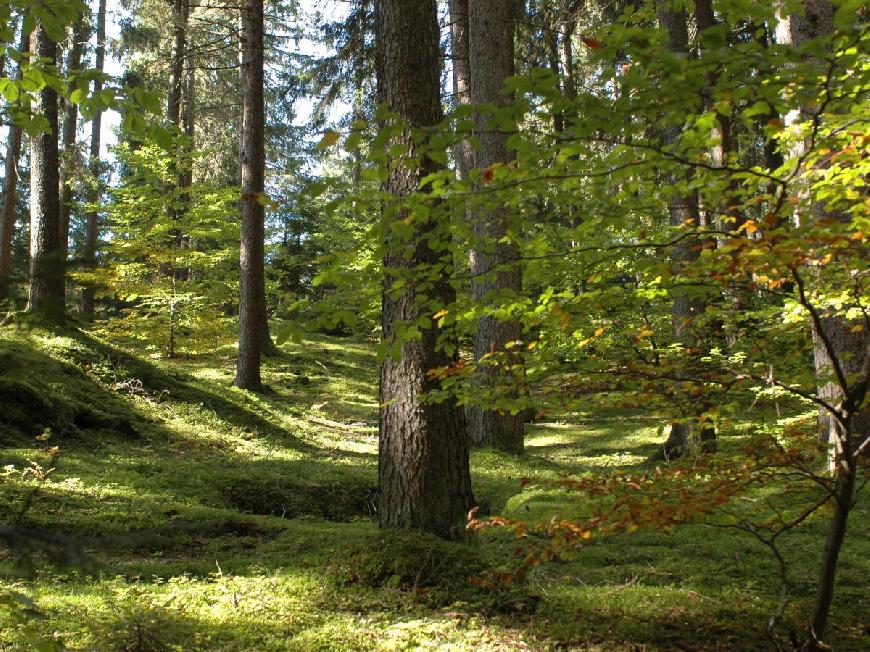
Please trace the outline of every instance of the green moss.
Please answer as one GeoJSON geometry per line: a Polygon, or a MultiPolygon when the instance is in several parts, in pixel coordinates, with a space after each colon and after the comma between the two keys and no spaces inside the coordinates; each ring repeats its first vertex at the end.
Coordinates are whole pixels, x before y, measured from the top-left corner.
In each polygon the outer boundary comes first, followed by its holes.
{"type": "MultiPolygon", "coordinates": [[[[130,347],[74,330],[58,331],[0,329],[0,467],[13,467],[0,475],[0,523],[18,522],[37,533],[47,531],[94,563],[95,573],[80,564],[57,567],[38,551],[28,573],[8,551],[0,547],[0,593],[26,595],[44,618],[18,620],[12,610],[0,608],[0,650],[59,637],[70,650],[176,649],[259,650],[443,649],[758,649],[768,645],[762,629],[779,601],[775,561],[762,545],[734,531],[695,526],[664,532],[637,532],[593,543],[492,590],[470,580],[513,574],[526,541],[499,531],[484,531],[476,540],[453,544],[420,534],[378,532],[374,517],[377,468],[377,372],[374,351],[368,343],[318,336],[285,347],[285,355],[264,361],[264,379],[273,392],[256,396],[231,388],[233,361],[230,349],[182,360],[151,359],[130,347]],[[51,446],[60,447],[54,471],[42,481],[27,469],[51,467],[51,446]],[[51,428],[47,442],[35,439],[51,428]]],[[[524,456],[474,450],[472,462],[475,495],[484,510],[539,522],[589,509],[549,483],[567,473],[596,475],[613,469],[643,471],[660,437],[655,415],[561,414],[559,420],[530,427],[524,456]]],[[[866,578],[870,570],[870,543],[858,534],[870,524],[867,505],[858,503],[843,553],[830,642],[839,650],[860,649],[866,635],[866,578]]],[[[821,514],[784,539],[794,600],[786,615],[787,627],[800,628],[813,595],[826,522],[821,514]]],[[[739,446],[746,428],[742,425],[721,443],[724,450],[739,446]]],[[[757,410],[748,416],[756,426],[773,417],[757,410]]]]}

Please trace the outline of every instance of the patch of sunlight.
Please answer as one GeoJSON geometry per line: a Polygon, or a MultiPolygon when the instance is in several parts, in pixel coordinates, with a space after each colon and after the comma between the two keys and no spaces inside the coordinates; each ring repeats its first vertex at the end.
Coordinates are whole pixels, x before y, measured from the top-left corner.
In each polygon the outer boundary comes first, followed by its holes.
{"type": "Polygon", "coordinates": [[[530,433],[530,435],[526,440],[526,446],[532,448],[537,448],[561,445],[565,445],[578,444],[574,439],[559,435],[541,436],[537,436],[530,433]]]}
{"type": "Polygon", "coordinates": [[[633,454],[628,452],[620,452],[616,454],[592,456],[583,456],[583,467],[590,467],[603,468],[614,467],[621,467],[633,465],[639,465],[645,463],[647,459],[645,456],[633,454]]]}
{"type": "Polygon", "coordinates": [[[211,367],[213,368],[204,367],[190,372],[192,376],[199,379],[215,381],[222,383],[226,381],[226,370],[219,367],[211,367]]]}
{"type": "Polygon", "coordinates": [[[557,422],[541,422],[539,423],[534,423],[531,428],[533,431],[537,429],[558,430],[574,430],[579,428],[580,426],[576,424],[557,422]]]}

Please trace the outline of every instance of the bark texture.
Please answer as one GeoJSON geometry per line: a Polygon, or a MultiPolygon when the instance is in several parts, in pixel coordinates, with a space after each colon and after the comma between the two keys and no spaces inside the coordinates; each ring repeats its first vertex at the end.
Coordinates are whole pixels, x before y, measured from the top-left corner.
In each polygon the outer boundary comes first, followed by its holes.
{"type": "MultiPolygon", "coordinates": [[[[509,105],[512,97],[504,92],[505,81],[514,74],[514,0],[476,0],[469,4],[469,54],[471,77],[470,99],[474,105],[493,104],[500,107],[509,105]]],[[[518,245],[501,241],[508,229],[508,216],[504,210],[490,205],[473,211],[471,218],[476,241],[470,255],[473,297],[476,302],[486,303],[509,296],[519,296],[523,288],[518,245]]],[[[523,417],[504,410],[488,409],[484,406],[471,406],[467,410],[469,433],[474,444],[494,447],[513,452],[521,452],[523,448],[523,417]]],[[[501,320],[493,316],[485,316],[480,319],[475,339],[475,360],[479,361],[489,353],[506,351],[506,344],[522,338],[522,326],[517,320],[501,320]]],[[[477,137],[480,144],[475,153],[474,167],[483,170],[496,164],[509,162],[513,157],[507,145],[508,135],[493,127],[491,117],[479,115],[477,137]]],[[[483,387],[495,385],[502,370],[484,360],[476,380],[483,387]]],[[[512,365],[522,363],[516,355],[507,360],[512,365]]]]}
{"type": "MultiPolygon", "coordinates": [[[[88,163],[91,185],[88,195],[89,207],[85,216],[86,226],[83,256],[85,268],[93,272],[97,264],[96,256],[99,233],[99,212],[95,209],[100,196],[100,185],[101,163],[100,159],[102,112],[97,110],[92,118],[90,146],[88,163]]],[[[100,0],[97,13],[95,60],[94,68],[102,74],[105,62],[106,20],[106,0],[100,0]]],[[[81,319],[86,322],[93,322],[95,314],[95,289],[92,284],[85,284],[82,289],[81,306],[81,319]]],[[[102,81],[98,76],[94,81],[93,93],[96,94],[102,91],[102,81]]]]}
{"type": "MultiPolygon", "coordinates": [[[[463,413],[452,398],[439,403],[423,400],[423,395],[436,385],[427,372],[454,361],[436,345],[439,337],[444,335],[433,322],[417,339],[401,343],[386,356],[380,370],[379,477],[379,524],[386,528],[420,528],[444,537],[454,536],[473,504],[469,467],[468,446],[463,413]]],[[[376,61],[379,98],[407,127],[393,139],[411,153],[416,149],[410,130],[430,128],[442,119],[439,77],[439,33],[435,0],[378,0],[376,7],[376,61]]],[[[447,277],[450,267],[428,283],[421,283],[419,274],[430,275],[432,264],[449,263],[448,237],[431,218],[415,222],[409,239],[389,226],[408,217],[405,211],[384,214],[384,261],[385,273],[382,312],[383,337],[387,346],[395,342],[402,325],[432,314],[432,305],[448,305],[455,297],[447,277]],[[401,288],[392,287],[398,276],[407,283],[401,288]]],[[[417,166],[404,159],[393,162],[385,188],[399,199],[417,190],[421,178],[439,167],[426,157],[417,166]]]]}
{"type": "MultiPolygon", "coordinates": [[[[60,232],[58,124],[58,97],[55,90],[47,86],[36,94],[32,109],[35,115],[45,116],[49,126],[47,132],[31,138],[31,201],[30,284],[27,311],[50,323],[60,323],[64,321],[65,296],[64,291],[64,263],[60,232]]],[[[51,65],[55,65],[57,57],[57,44],[50,40],[41,25],[36,27],[31,44],[33,54],[45,60],[51,65]]]]}
{"type": "Polygon", "coordinates": [[[262,342],[262,330],[265,317],[264,246],[264,207],[259,199],[264,190],[265,166],[265,151],[264,128],[263,0],[246,0],[242,10],[242,52],[241,59],[242,111],[242,140],[240,150],[241,197],[240,300],[239,323],[239,352],[235,385],[244,389],[258,391],[262,388],[260,369],[262,342]]]}
{"type": "MultiPolygon", "coordinates": [[[[0,299],[9,298],[11,290],[11,271],[12,243],[15,225],[15,211],[17,199],[18,169],[22,146],[22,129],[12,123],[8,130],[2,198],[2,206],[0,214],[0,299]]],[[[30,51],[30,34],[22,31],[19,47],[19,52],[26,53],[30,51]]],[[[20,81],[22,74],[20,65],[16,76],[20,81]]]]}

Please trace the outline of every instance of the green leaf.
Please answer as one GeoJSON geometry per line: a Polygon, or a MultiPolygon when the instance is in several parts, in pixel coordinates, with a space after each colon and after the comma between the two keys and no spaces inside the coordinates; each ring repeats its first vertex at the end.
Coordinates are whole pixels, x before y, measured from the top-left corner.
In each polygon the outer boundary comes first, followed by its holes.
{"type": "Polygon", "coordinates": [[[340,138],[340,133],[333,130],[327,130],[320,141],[315,147],[320,150],[326,149],[337,143],[340,138]]]}

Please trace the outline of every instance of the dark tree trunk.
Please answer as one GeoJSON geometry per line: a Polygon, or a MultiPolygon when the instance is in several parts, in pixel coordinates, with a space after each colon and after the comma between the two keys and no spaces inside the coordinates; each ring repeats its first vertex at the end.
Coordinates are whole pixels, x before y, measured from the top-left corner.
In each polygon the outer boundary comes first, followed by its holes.
{"type": "MultiPolygon", "coordinates": [[[[47,132],[33,137],[31,141],[31,202],[30,285],[27,311],[50,323],[62,323],[64,319],[64,264],[60,232],[58,125],[58,101],[57,92],[47,85],[36,94],[32,109],[34,114],[45,117],[49,126],[47,132]]],[[[58,44],[50,40],[40,24],[34,31],[31,50],[34,55],[47,60],[50,65],[56,65],[58,44]]]]}
{"type": "MultiPolygon", "coordinates": [[[[86,229],[83,256],[85,266],[90,272],[96,268],[96,255],[99,232],[98,211],[96,207],[100,197],[101,173],[100,157],[102,112],[97,110],[92,119],[89,158],[88,164],[92,183],[88,198],[89,207],[86,214],[86,229]]],[[[106,19],[106,0],[100,0],[97,13],[95,67],[98,73],[102,73],[105,61],[106,19]]],[[[93,322],[95,312],[95,288],[90,282],[82,287],[81,308],[82,321],[93,322]]],[[[98,76],[94,81],[94,95],[102,91],[102,81],[98,76]]]]}
{"type": "MultiPolygon", "coordinates": [[[[60,170],[60,237],[63,261],[68,258],[70,217],[72,209],[73,191],[69,178],[75,164],[75,146],[78,118],[78,107],[70,99],[70,94],[79,87],[74,80],[69,87],[69,93],[64,100],[64,114],[61,134],[62,154],[62,164],[60,170]]],[[[72,41],[67,60],[67,75],[75,74],[80,69],[85,33],[85,26],[84,17],[80,17],[75,23],[72,33],[72,41]]]]}
{"type": "Polygon", "coordinates": [[[171,0],[172,6],[173,36],[173,44],[168,97],[167,104],[166,120],[169,127],[181,130],[181,122],[184,81],[185,61],[187,45],[187,30],[189,14],[189,5],[187,0],[171,0]]]}
{"type": "MultiPolygon", "coordinates": [[[[471,75],[471,100],[474,105],[491,104],[505,106],[510,104],[512,98],[503,92],[506,79],[514,75],[514,0],[476,0],[469,4],[469,55],[471,75]]],[[[471,252],[472,290],[475,301],[483,304],[511,295],[519,297],[522,289],[521,269],[518,263],[519,249],[516,244],[500,242],[508,228],[508,216],[504,210],[491,206],[475,210],[471,218],[476,241],[471,252]]],[[[521,452],[523,448],[523,417],[505,410],[487,409],[486,405],[471,405],[467,412],[471,440],[477,445],[493,446],[511,452],[521,452]]],[[[522,339],[522,326],[517,320],[501,320],[493,316],[485,316],[480,319],[475,339],[475,360],[479,361],[491,352],[505,353],[507,343],[522,339]]],[[[513,157],[507,146],[508,135],[492,127],[486,117],[481,116],[478,121],[479,148],[475,151],[475,168],[485,169],[495,164],[509,162],[513,157]]],[[[497,383],[501,370],[485,360],[480,366],[475,382],[491,387],[497,383]]],[[[509,362],[514,365],[522,362],[513,355],[509,362]]],[[[515,398],[515,392],[509,391],[505,398],[515,398]]]]}
{"type": "Polygon", "coordinates": [[[262,389],[260,364],[265,316],[264,247],[264,207],[260,200],[264,187],[265,174],[263,33],[264,27],[263,0],[246,0],[242,10],[242,52],[241,57],[242,123],[241,162],[241,215],[239,352],[235,385],[244,389],[258,391],[262,389]]]}
{"type": "MultiPolygon", "coordinates": [[[[680,292],[673,292],[673,318],[675,341],[688,348],[696,344],[696,338],[691,325],[697,315],[705,309],[703,303],[680,292]]],[[[688,54],[688,38],[687,17],[685,11],[674,9],[667,0],[657,0],[657,14],[660,25],[668,34],[668,48],[673,52],[688,54]]],[[[699,214],[697,197],[691,194],[671,197],[668,209],[670,226],[694,229],[699,226],[699,214]]],[[[664,459],[673,459],[687,452],[692,436],[692,425],[687,416],[672,421],[670,433],[662,448],[664,459]]],[[[698,242],[691,237],[674,247],[672,257],[676,266],[692,262],[699,256],[698,242]]],[[[681,132],[677,125],[667,125],[662,136],[662,144],[666,147],[676,143],[681,132]]],[[[672,174],[672,181],[675,185],[681,181],[680,175],[672,174]]],[[[679,373],[684,376],[685,369],[679,373]]]]}
{"type": "MultiPolygon", "coordinates": [[[[449,365],[455,360],[438,347],[438,340],[448,336],[433,323],[415,340],[397,343],[398,351],[390,351],[382,363],[380,375],[379,472],[379,521],[382,528],[420,528],[444,537],[454,536],[473,504],[466,433],[463,413],[452,398],[435,404],[422,397],[437,385],[428,375],[429,370],[449,365]]],[[[435,0],[378,0],[376,7],[376,61],[379,99],[404,122],[405,130],[393,140],[412,153],[416,147],[410,131],[434,126],[442,119],[439,77],[439,32],[435,0]]],[[[403,221],[408,215],[406,211],[384,215],[384,261],[385,273],[382,312],[383,337],[388,348],[395,342],[402,325],[433,315],[433,305],[446,306],[456,298],[447,277],[451,268],[447,233],[431,218],[415,223],[409,241],[390,228],[391,223],[403,221]],[[419,272],[427,273],[439,262],[448,268],[424,288],[418,286],[419,272]],[[407,283],[401,288],[392,286],[397,276],[407,283]]],[[[399,200],[416,190],[422,177],[438,169],[437,163],[425,157],[418,165],[409,165],[406,158],[393,161],[385,188],[399,200]]]]}
{"type": "MultiPolygon", "coordinates": [[[[0,214],[0,299],[9,298],[11,289],[11,271],[12,243],[15,225],[15,211],[17,199],[18,169],[22,146],[22,128],[13,124],[9,126],[5,162],[5,170],[3,182],[2,207],[0,214]]],[[[30,48],[30,34],[22,31],[19,47],[19,52],[28,52],[30,48]]],[[[21,79],[22,73],[19,65],[17,79],[21,79]]]]}
{"type": "MultiPolygon", "coordinates": [[[[544,37],[548,65],[551,71],[558,80],[562,80],[562,72],[560,66],[561,52],[558,35],[555,25],[551,28],[545,28],[544,37]]],[[[564,132],[564,114],[560,111],[553,111],[553,127],[556,134],[564,132]]]]}

